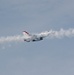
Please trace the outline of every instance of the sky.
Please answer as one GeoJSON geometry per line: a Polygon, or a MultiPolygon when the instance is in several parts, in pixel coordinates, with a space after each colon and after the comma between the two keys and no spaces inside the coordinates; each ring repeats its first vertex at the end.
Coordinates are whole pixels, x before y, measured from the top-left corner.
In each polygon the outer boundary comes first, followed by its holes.
{"type": "MultiPolygon", "coordinates": [[[[0,75],[74,75],[74,40],[73,36],[72,38],[64,37],[65,38],[57,39],[59,38],[54,38],[52,39],[46,38],[42,41],[36,42],[32,42],[28,43],[23,41],[24,42],[14,42],[2,44],[0,44],[0,75]]],[[[44,31],[49,31],[50,29],[55,30],[60,30],[61,28],[66,29],[74,28],[74,0],[0,0],[0,37],[3,37],[17,35],[22,35],[22,31],[25,30],[31,33],[38,33],[44,31]]]]}

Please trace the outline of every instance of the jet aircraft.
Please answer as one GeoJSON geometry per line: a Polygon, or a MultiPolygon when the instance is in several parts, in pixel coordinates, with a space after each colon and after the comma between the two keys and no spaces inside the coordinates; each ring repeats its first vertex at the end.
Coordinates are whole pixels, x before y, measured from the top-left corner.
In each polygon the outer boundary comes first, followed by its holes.
{"type": "Polygon", "coordinates": [[[29,42],[33,41],[32,42],[44,40],[43,39],[50,34],[50,32],[48,31],[38,34],[30,34],[26,31],[23,31],[23,35],[25,36],[24,41],[29,42]]]}

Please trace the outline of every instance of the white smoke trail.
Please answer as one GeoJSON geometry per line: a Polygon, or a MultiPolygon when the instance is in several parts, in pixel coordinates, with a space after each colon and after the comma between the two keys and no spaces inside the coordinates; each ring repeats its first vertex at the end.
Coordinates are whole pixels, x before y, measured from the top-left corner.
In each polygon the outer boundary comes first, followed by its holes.
{"type": "Polygon", "coordinates": [[[48,36],[51,38],[57,38],[70,37],[74,37],[74,29],[67,29],[69,30],[59,29],[61,30],[57,31],[52,30],[40,33],[39,36],[45,37],[48,36]]]}
{"type": "Polygon", "coordinates": [[[57,38],[70,37],[74,37],[74,29],[67,29],[69,30],[60,29],[59,31],[55,31],[51,30],[49,32],[49,36],[52,38],[57,38]]]}
{"type": "Polygon", "coordinates": [[[21,41],[24,39],[24,36],[18,35],[17,36],[13,36],[1,37],[0,39],[0,43],[12,42],[21,41]]]}
{"type": "MultiPolygon", "coordinates": [[[[57,38],[70,37],[74,37],[74,29],[69,29],[67,30],[61,29],[58,31],[51,30],[49,31],[43,32],[39,34],[36,35],[44,37],[50,36],[48,37],[52,38],[57,38]]],[[[24,41],[22,40],[27,39],[27,37],[23,35],[19,35],[15,36],[10,36],[4,37],[0,37],[0,43],[4,43],[11,42],[24,41]]]]}

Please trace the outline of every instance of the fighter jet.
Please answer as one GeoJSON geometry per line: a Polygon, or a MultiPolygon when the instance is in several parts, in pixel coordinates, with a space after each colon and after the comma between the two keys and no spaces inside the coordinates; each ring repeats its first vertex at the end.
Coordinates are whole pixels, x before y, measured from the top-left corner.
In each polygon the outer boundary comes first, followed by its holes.
{"type": "Polygon", "coordinates": [[[42,33],[36,34],[30,34],[26,31],[23,31],[23,34],[25,38],[24,37],[24,41],[29,42],[41,41],[42,40],[51,33],[48,31],[42,33]]]}

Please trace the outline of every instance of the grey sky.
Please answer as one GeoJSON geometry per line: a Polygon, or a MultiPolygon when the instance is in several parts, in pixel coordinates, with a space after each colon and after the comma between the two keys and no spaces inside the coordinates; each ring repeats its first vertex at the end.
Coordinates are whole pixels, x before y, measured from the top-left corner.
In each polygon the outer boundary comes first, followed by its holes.
{"type": "MultiPolygon", "coordinates": [[[[51,39],[47,38],[44,40],[39,42],[31,43],[33,42],[29,43],[24,42],[18,43],[13,43],[1,44],[0,47],[0,75],[74,75],[74,42],[74,38],[68,38],[66,37],[62,39],[51,39]]],[[[40,32],[52,29],[55,30],[60,30],[60,28],[68,29],[70,28],[74,28],[74,0],[0,0],[0,37],[5,36],[9,36],[21,34],[22,36],[22,31],[25,30],[29,32],[35,33],[36,32],[40,32]]]]}

